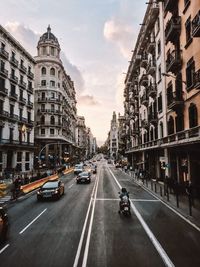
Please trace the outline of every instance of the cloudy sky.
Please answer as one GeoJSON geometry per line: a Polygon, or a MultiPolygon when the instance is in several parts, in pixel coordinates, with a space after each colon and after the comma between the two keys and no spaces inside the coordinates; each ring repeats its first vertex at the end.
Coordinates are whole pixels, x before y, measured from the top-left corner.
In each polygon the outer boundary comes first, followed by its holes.
{"type": "Polygon", "coordinates": [[[62,50],[62,60],[67,72],[71,77],[75,84],[77,101],[78,115],[84,115],[86,120],[86,125],[91,128],[93,134],[97,139],[99,146],[106,140],[113,111],[119,112],[123,115],[123,84],[128,65],[138,32],[146,9],[146,5],[144,0],[61,0],[57,1],[49,0],[7,0],[1,2],[1,9],[0,24],[6,28],[33,56],[35,56],[37,43],[40,35],[46,32],[47,26],[50,24],[52,31],[58,39],[62,50]]]}

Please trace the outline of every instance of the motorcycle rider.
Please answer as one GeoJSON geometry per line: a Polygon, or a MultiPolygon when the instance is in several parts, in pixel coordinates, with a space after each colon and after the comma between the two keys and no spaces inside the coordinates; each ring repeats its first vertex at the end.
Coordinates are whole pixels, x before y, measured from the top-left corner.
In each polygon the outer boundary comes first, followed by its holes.
{"type": "Polygon", "coordinates": [[[130,193],[128,193],[126,188],[122,187],[121,190],[120,197],[119,195],[120,199],[119,205],[120,211],[122,210],[123,198],[125,195],[128,199],[128,204],[130,207],[129,194],[130,193]]]}

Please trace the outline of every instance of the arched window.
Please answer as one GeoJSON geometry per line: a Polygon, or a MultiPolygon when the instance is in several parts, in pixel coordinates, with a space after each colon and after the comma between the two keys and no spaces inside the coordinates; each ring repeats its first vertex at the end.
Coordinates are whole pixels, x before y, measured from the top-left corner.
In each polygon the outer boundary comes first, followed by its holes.
{"type": "Polygon", "coordinates": [[[174,119],[171,115],[168,122],[168,133],[169,135],[174,133],[174,119]]]}
{"type": "Polygon", "coordinates": [[[42,75],[46,75],[46,68],[44,67],[42,67],[41,72],[42,75]]]}
{"type": "Polygon", "coordinates": [[[45,124],[45,116],[43,114],[40,119],[40,123],[43,124],[45,124]]]}
{"type": "Polygon", "coordinates": [[[53,126],[55,124],[55,120],[54,116],[51,116],[50,121],[50,122],[53,126]]]}
{"type": "Polygon", "coordinates": [[[192,127],[198,126],[198,112],[197,108],[195,104],[191,103],[189,107],[189,128],[194,128],[192,127]]]}
{"type": "Polygon", "coordinates": [[[55,70],[56,69],[52,68],[50,70],[50,75],[55,76],[55,70]]]}
{"type": "Polygon", "coordinates": [[[164,137],[163,136],[163,122],[160,122],[160,138],[164,137]]]}

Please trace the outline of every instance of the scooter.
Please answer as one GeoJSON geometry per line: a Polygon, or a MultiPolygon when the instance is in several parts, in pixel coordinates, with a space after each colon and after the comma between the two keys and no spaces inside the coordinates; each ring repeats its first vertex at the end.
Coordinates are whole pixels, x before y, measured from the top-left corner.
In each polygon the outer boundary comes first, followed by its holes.
{"type": "Polygon", "coordinates": [[[130,216],[131,215],[130,206],[130,202],[128,196],[126,196],[126,195],[122,197],[119,205],[120,207],[119,211],[117,212],[120,214],[122,214],[126,216],[130,216]]]}

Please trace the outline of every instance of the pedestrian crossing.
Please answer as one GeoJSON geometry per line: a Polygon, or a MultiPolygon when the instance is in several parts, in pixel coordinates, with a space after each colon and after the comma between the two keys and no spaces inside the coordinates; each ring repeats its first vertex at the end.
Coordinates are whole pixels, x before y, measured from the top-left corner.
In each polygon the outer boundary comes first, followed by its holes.
{"type": "Polygon", "coordinates": [[[0,204],[2,204],[9,201],[11,198],[11,196],[6,196],[1,198],[0,199],[0,204]]]}

